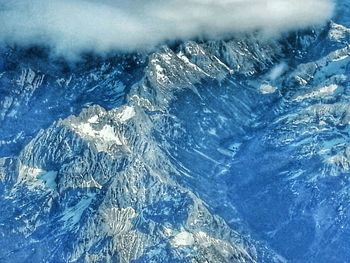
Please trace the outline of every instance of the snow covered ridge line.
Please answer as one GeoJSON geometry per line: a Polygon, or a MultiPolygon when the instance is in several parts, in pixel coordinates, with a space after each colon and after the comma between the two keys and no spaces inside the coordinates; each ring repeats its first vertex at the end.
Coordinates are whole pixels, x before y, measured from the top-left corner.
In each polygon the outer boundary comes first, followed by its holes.
{"type": "Polygon", "coordinates": [[[256,31],[257,30],[274,35],[285,31],[302,29],[311,26],[319,25],[325,22],[332,16],[334,4],[332,0],[190,0],[171,0],[167,1],[147,0],[124,1],[120,0],[103,0],[99,1],[87,0],[35,0],[31,1],[21,0],[6,1],[0,0],[0,43],[14,45],[40,45],[49,46],[55,54],[73,57],[83,52],[89,52],[104,53],[112,50],[123,51],[147,50],[167,41],[199,38],[222,38],[235,33],[256,31]]]}

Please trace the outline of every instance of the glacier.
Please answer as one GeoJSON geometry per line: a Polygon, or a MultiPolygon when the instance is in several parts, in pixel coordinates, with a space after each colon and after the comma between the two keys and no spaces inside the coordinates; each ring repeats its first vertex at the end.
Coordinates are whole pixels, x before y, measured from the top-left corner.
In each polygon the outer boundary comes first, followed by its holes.
{"type": "Polygon", "coordinates": [[[84,61],[73,64],[50,56],[45,48],[37,47],[28,48],[10,47],[0,49],[0,239],[0,262],[186,262],[347,263],[350,257],[350,81],[350,4],[339,0],[335,17],[325,26],[291,33],[280,39],[264,39],[254,32],[224,40],[191,41],[161,46],[151,53],[118,54],[106,58],[87,54],[84,61]]]}

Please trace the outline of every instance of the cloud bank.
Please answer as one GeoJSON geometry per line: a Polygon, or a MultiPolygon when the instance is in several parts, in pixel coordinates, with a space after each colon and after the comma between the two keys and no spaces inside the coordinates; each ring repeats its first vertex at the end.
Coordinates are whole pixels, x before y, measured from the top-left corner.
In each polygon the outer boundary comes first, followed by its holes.
{"type": "Polygon", "coordinates": [[[168,41],[198,38],[218,38],[241,32],[260,31],[273,34],[291,30],[296,30],[324,23],[332,14],[333,7],[332,0],[94,0],[0,0],[0,43],[4,45],[44,45],[50,47],[53,52],[58,55],[72,56],[91,51],[101,53],[112,51],[130,51],[150,49],[157,45],[168,41]]]}

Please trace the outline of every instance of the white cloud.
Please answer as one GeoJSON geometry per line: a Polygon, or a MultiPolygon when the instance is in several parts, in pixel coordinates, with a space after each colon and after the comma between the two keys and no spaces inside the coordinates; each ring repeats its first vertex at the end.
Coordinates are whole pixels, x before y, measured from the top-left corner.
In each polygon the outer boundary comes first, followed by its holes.
{"type": "Polygon", "coordinates": [[[139,49],[149,49],[161,43],[178,39],[188,39],[200,37],[217,38],[240,32],[253,31],[258,30],[269,33],[276,33],[303,28],[324,23],[331,16],[333,8],[332,0],[99,0],[0,0],[0,42],[8,44],[18,44],[25,45],[30,44],[47,45],[57,54],[71,56],[87,51],[106,52],[113,50],[131,51],[139,49]]]}

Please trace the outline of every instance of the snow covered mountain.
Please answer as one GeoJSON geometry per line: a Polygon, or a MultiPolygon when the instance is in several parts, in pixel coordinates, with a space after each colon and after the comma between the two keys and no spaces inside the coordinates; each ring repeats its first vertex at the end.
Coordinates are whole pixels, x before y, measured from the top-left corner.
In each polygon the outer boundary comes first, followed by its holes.
{"type": "Polygon", "coordinates": [[[48,57],[45,50],[34,48],[29,50],[13,49],[2,50],[0,58],[0,191],[0,262],[287,262],[334,263],[347,262],[350,257],[350,185],[349,181],[350,167],[350,84],[350,35],[349,4],[339,4],[338,14],[327,27],[291,34],[280,40],[266,40],[253,33],[225,41],[187,42],[172,46],[163,46],[151,54],[118,55],[107,59],[91,57],[88,64],[71,65],[48,57]]]}

